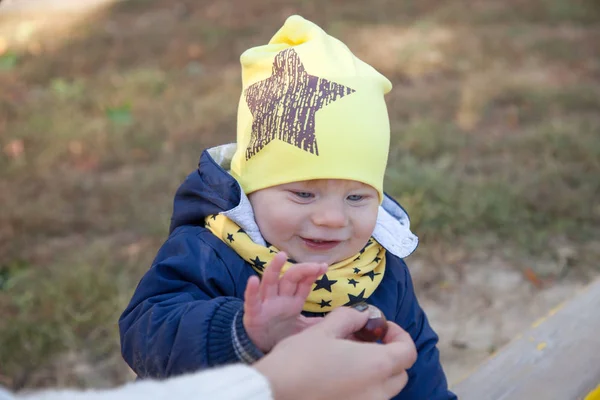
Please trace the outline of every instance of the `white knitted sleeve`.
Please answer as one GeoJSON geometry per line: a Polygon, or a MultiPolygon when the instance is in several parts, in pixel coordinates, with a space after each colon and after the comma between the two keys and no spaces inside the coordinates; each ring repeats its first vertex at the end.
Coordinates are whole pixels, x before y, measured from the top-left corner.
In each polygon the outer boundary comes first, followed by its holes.
{"type": "Polygon", "coordinates": [[[51,390],[17,395],[13,400],[168,400],[273,400],[272,393],[268,382],[264,376],[249,366],[239,364],[230,366],[222,367],[173,378],[163,381],[154,381],[150,380],[131,383],[116,389],[79,391],[69,390],[51,390]]]}

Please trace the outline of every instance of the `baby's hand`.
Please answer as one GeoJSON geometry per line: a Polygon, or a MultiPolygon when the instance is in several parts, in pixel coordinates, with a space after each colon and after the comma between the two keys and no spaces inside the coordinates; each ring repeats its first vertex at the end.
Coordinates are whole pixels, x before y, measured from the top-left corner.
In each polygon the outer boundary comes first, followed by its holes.
{"type": "Polygon", "coordinates": [[[281,340],[306,328],[318,322],[321,318],[307,318],[301,315],[303,306],[315,280],[327,271],[327,264],[307,263],[296,264],[292,266],[280,277],[280,272],[287,259],[287,255],[281,251],[274,258],[267,267],[261,281],[256,275],[249,279],[245,293],[243,324],[252,342],[263,352],[268,352],[281,340]]]}

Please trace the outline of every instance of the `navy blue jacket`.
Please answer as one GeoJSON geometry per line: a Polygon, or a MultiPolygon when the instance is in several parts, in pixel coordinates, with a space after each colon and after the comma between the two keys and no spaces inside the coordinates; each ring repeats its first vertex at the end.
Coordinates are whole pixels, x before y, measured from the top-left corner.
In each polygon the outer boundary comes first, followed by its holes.
{"type": "MultiPolygon", "coordinates": [[[[240,203],[241,193],[238,183],[205,152],[201,156],[198,170],[189,175],[176,193],[169,237],[159,251],[151,267],[141,280],[130,303],[119,320],[122,354],[129,366],[141,377],[163,378],[204,368],[238,362],[252,362],[262,355],[249,339],[242,325],[243,296],[248,278],[257,273],[229,247],[204,227],[205,216],[232,209],[240,203]]],[[[409,371],[408,386],[393,399],[447,400],[456,398],[448,389],[436,346],[438,340],[416,298],[409,270],[403,260],[387,252],[386,271],[381,283],[367,301],[382,310],[388,319],[393,320],[407,331],[415,342],[418,352],[417,361],[409,371]]]]}

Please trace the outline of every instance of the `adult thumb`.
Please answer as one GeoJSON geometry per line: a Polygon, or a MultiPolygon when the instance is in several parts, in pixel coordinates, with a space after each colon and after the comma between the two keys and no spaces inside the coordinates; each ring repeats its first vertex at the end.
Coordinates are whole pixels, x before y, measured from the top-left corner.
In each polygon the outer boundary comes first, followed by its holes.
{"type": "Polygon", "coordinates": [[[369,316],[368,312],[363,312],[347,307],[339,307],[331,312],[318,324],[312,327],[314,329],[319,329],[324,332],[329,336],[339,338],[346,338],[362,328],[367,323],[369,316]]]}

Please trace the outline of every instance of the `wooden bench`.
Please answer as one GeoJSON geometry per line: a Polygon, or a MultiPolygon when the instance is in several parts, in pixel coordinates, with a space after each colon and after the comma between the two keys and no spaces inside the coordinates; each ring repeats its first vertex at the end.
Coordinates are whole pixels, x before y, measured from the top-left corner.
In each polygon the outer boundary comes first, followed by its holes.
{"type": "Polygon", "coordinates": [[[600,279],[585,288],[573,298],[550,311],[548,315],[533,323],[530,328],[492,356],[468,377],[454,386],[453,390],[460,400],[577,400],[581,399],[600,400],[600,279]]]}

